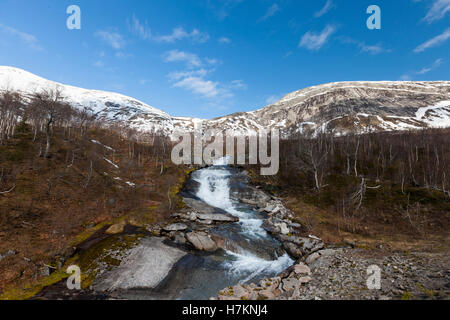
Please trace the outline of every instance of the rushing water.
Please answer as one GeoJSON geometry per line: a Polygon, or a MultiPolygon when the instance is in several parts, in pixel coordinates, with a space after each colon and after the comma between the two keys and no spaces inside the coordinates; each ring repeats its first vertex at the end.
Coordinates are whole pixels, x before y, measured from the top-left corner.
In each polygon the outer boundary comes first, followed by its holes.
{"type": "Polygon", "coordinates": [[[207,299],[213,296],[217,296],[217,292],[228,286],[240,283],[254,282],[279,274],[294,262],[281,248],[281,244],[270,236],[261,226],[264,218],[261,213],[255,211],[249,206],[239,202],[239,194],[232,194],[231,189],[234,183],[246,183],[229,179],[240,172],[227,166],[225,159],[217,162],[214,166],[193,172],[191,179],[199,183],[198,190],[194,196],[211,206],[221,209],[241,219],[236,223],[219,225],[210,230],[211,233],[226,239],[233,243],[233,251],[227,251],[220,250],[214,253],[191,253],[180,260],[160,286],[150,292],[143,290],[130,291],[121,295],[121,298],[146,299],[207,299]]]}

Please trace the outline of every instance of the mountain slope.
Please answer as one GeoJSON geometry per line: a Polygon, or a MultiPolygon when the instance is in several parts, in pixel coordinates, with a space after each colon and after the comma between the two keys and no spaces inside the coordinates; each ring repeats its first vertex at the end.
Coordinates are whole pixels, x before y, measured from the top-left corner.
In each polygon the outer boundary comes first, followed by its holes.
{"type": "Polygon", "coordinates": [[[7,90],[16,91],[27,97],[34,93],[46,90],[50,90],[59,89],[67,102],[76,108],[82,109],[86,107],[95,114],[102,120],[111,123],[116,123],[125,124],[132,128],[144,131],[156,131],[160,130],[167,134],[173,131],[172,117],[161,110],[155,108],[133,98],[116,93],[94,90],[89,90],[62,84],[44,79],[35,75],[20,69],[9,67],[0,66],[0,90],[7,90]]]}
{"type": "Polygon", "coordinates": [[[143,132],[158,131],[169,135],[175,130],[193,131],[195,126],[201,125],[205,129],[231,130],[233,134],[248,134],[263,129],[281,129],[283,137],[296,133],[307,133],[314,134],[321,130],[342,134],[353,132],[386,131],[417,129],[431,127],[450,127],[450,81],[428,82],[394,82],[390,81],[374,82],[342,82],[325,84],[304,89],[288,94],[276,103],[255,111],[238,113],[210,120],[191,118],[173,117],[162,111],[130,97],[115,93],[93,90],[88,90],[56,83],[39,77],[20,69],[0,66],[0,90],[10,89],[27,96],[39,91],[60,88],[67,102],[80,109],[87,107],[101,119],[109,123],[119,123],[143,132]]]}
{"type": "Polygon", "coordinates": [[[331,83],[305,89],[288,94],[279,101],[260,110],[232,115],[210,121],[212,126],[223,127],[231,127],[235,126],[242,130],[265,128],[277,128],[288,134],[309,131],[316,132],[320,130],[333,131],[338,134],[357,130],[358,132],[403,130],[430,127],[450,127],[450,82],[445,82],[351,82],[331,83]]]}

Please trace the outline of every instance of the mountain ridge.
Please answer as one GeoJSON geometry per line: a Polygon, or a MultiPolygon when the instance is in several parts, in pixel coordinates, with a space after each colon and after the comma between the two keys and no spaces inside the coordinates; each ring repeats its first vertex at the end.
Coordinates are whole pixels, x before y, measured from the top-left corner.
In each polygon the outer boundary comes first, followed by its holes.
{"type": "Polygon", "coordinates": [[[353,132],[388,131],[427,128],[450,127],[450,81],[351,81],[327,83],[298,90],[288,94],[275,103],[253,111],[241,112],[212,119],[204,119],[172,116],[163,111],[138,100],[118,93],[85,89],[59,83],[42,78],[19,68],[0,66],[0,90],[9,90],[17,91],[26,97],[38,91],[59,88],[68,103],[79,109],[87,108],[107,123],[118,123],[143,132],[152,131],[170,135],[176,130],[193,131],[195,126],[201,125],[203,129],[231,130],[232,134],[253,134],[259,130],[279,129],[285,138],[296,133],[315,134],[321,131],[328,131],[338,135],[353,132]]]}

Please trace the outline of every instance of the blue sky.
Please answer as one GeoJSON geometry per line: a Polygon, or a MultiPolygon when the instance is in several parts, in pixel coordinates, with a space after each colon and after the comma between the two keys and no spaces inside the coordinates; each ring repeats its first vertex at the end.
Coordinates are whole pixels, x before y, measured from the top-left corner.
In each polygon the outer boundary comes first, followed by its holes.
{"type": "Polygon", "coordinates": [[[255,110],[277,100],[285,94],[308,86],[337,81],[364,80],[450,80],[450,0],[318,0],[314,1],[290,0],[155,0],[151,1],[133,0],[120,1],[80,0],[0,0],[0,64],[19,67],[48,79],[86,88],[119,92],[136,98],[173,115],[210,118],[241,111],[255,110]],[[369,30],[366,25],[368,6],[374,4],[381,8],[381,30],[369,30]],[[66,8],[74,4],[81,8],[81,30],[68,30],[66,8]]]}

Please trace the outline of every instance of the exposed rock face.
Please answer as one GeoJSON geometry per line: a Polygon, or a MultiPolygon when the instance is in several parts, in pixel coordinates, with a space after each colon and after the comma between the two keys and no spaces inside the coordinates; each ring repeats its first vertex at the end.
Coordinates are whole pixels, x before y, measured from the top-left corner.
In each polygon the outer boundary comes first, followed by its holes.
{"type": "Polygon", "coordinates": [[[217,214],[203,213],[199,213],[198,215],[197,213],[197,218],[203,220],[208,220],[220,222],[237,222],[240,220],[237,218],[227,214],[217,214]]]}
{"type": "Polygon", "coordinates": [[[216,244],[207,233],[203,232],[191,232],[186,234],[186,238],[197,250],[204,251],[213,252],[217,250],[218,248],[216,244]]]}
{"type": "Polygon", "coordinates": [[[450,81],[441,82],[345,82],[325,84],[300,90],[289,94],[274,104],[256,111],[235,114],[209,121],[206,126],[223,129],[232,129],[243,132],[256,131],[260,128],[270,129],[275,128],[280,129],[285,136],[296,132],[303,133],[313,133],[323,129],[337,133],[402,130],[415,128],[432,127],[450,127],[450,81]]]}
{"type": "Polygon", "coordinates": [[[142,240],[138,246],[130,250],[127,254],[127,258],[123,260],[120,266],[105,274],[95,281],[93,288],[98,291],[111,291],[117,289],[148,288],[154,288],[164,279],[177,261],[183,257],[186,253],[176,248],[165,245],[162,238],[147,238],[142,240]]]}
{"type": "Polygon", "coordinates": [[[171,224],[167,226],[164,227],[163,230],[166,231],[170,232],[175,231],[183,231],[188,229],[188,228],[185,224],[181,223],[174,223],[176,224],[171,224]]]}
{"type": "Polygon", "coordinates": [[[122,221],[122,222],[115,224],[109,227],[105,232],[106,234],[110,234],[110,235],[114,234],[118,234],[123,232],[126,225],[126,221],[122,221]]]}

